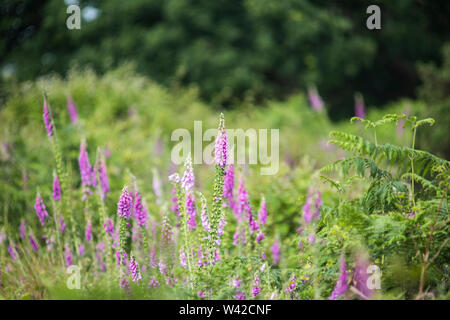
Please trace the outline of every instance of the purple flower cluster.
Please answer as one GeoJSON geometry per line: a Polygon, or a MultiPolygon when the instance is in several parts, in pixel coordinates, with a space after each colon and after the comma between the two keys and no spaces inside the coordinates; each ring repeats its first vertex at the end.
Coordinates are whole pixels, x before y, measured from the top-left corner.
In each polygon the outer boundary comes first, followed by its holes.
{"type": "MultiPolygon", "coordinates": [[[[208,215],[207,208],[206,199],[202,198],[201,207],[201,222],[204,229],[209,233],[211,230],[210,224],[208,220],[208,215]]],[[[220,228],[220,225],[219,226],[220,228]]]]}
{"type": "Polygon", "coordinates": [[[224,177],[223,192],[223,197],[226,201],[223,205],[227,205],[231,208],[230,209],[234,210],[234,205],[235,207],[233,196],[235,183],[234,180],[234,167],[231,163],[225,171],[224,177]]]}
{"type": "Polygon", "coordinates": [[[43,119],[45,126],[47,132],[49,137],[52,137],[53,135],[53,127],[50,114],[50,111],[47,105],[47,101],[48,100],[44,99],[43,112],[43,119]]]}
{"type": "Polygon", "coordinates": [[[310,223],[314,220],[320,220],[320,208],[323,204],[320,191],[317,191],[317,193],[314,197],[313,189],[309,188],[305,203],[303,207],[303,218],[306,224],[310,223]]]}
{"type": "Polygon", "coordinates": [[[175,185],[174,185],[171,191],[172,197],[171,201],[172,203],[171,209],[176,215],[178,217],[180,216],[179,203],[178,197],[177,197],[176,193],[177,189],[175,185]]]}
{"type": "Polygon", "coordinates": [[[147,211],[145,207],[142,202],[142,198],[138,191],[135,192],[135,197],[134,210],[136,221],[137,219],[138,226],[144,226],[146,229],[148,226],[148,216],[147,211]]]}
{"type": "Polygon", "coordinates": [[[38,249],[38,245],[36,240],[30,233],[29,238],[30,244],[34,252],[35,250],[35,253],[38,249]]]}
{"type": "Polygon", "coordinates": [[[138,282],[137,283],[142,280],[142,277],[139,271],[139,266],[137,262],[136,260],[135,262],[134,256],[131,256],[129,267],[129,269],[130,271],[134,282],[138,282]]]}
{"type": "Polygon", "coordinates": [[[54,200],[59,201],[61,198],[61,189],[60,182],[57,175],[55,173],[54,177],[53,186],[53,199],[56,199],[54,200]]]}
{"type": "Polygon", "coordinates": [[[111,218],[107,218],[105,221],[105,224],[104,222],[103,227],[106,233],[113,237],[115,229],[114,227],[114,223],[112,219],[111,218]]]}
{"type": "Polygon", "coordinates": [[[71,266],[73,264],[72,259],[72,255],[69,247],[68,244],[65,244],[65,255],[64,253],[66,264],[67,266],[71,266]]]}
{"type": "Polygon", "coordinates": [[[190,231],[196,228],[196,219],[195,200],[193,195],[194,183],[194,176],[192,163],[190,153],[185,162],[185,170],[183,176],[181,180],[181,186],[185,192],[185,203],[186,213],[188,217],[188,221],[187,223],[190,231]]]}
{"type": "MultiPolygon", "coordinates": [[[[88,154],[86,148],[87,146],[85,141],[82,141],[81,145],[80,146],[80,150],[79,159],[78,159],[81,177],[81,182],[83,189],[85,189],[89,194],[93,194],[92,193],[89,189],[86,189],[87,186],[95,186],[96,184],[96,180],[95,173],[89,161],[88,154]]],[[[84,197],[83,200],[85,199],[84,197]]]]}
{"type": "Polygon", "coordinates": [[[85,234],[86,241],[89,242],[92,240],[92,227],[91,223],[88,223],[86,227],[85,234]]]}
{"type": "Polygon", "coordinates": [[[293,273],[291,280],[290,278],[288,289],[287,287],[288,292],[290,292],[294,291],[297,285],[297,282],[294,274],[293,273]]]}
{"type": "Polygon", "coordinates": [[[42,226],[44,226],[46,218],[49,216],[45,206],[41,197],[39,193],[38,193],[36,197],[35,204],[34,208],[35,208],[36,213],[40,221],[42,226]]]}
{"type": "Polygon", "coordinates": [[[279,241],[277,240],[275,240],[271,248],[273,261],[274,265],[278,265],[278,264],[280,260],[280,248],[279,241]]]}
{"type": "Polygon", "coordinates": [[[346,292],[348,284],[347,283],[347,277],[346,264],[344,255],[341,255],[340,260],[340,274],[339,278],[329,299],[332,300],[336,300],[346,292]]]}
{"type": "Polygon", "coordinates": [[[68,96],[67,99],[67,107],[71,123],[76,123],[78,120],[78,115],[75,103],[74,102],[70,96],[68,96]]]}
{"type": "Polygon", "coordinates": [[[369,277],[368,272],[367,274],[367,269],[369,265],[369,262],[365,256],[361,253],[359,253],[356,258],[353,278],[356,283],[356,289],[364,295],[364,298],[370,299],[372,296],[372,291],[367,285],[367,281],[369,277]]]}
{"type": "Polygon", "coordinates": [[[26,225],[26,222],[23,220],[22,220],[19,226],[20,236],[21,239],[24,239],[26,235],[25,229],[26,225]]]}
{"type": "Polygon", "coordinates": [[[260,210],[259,210],[258,214],[258,218],[261,225],[265,225],[267,220],[267,209],[266,202],[264,197],[262,197],[260,210]]]}
{"type": "Polygon", "coordinates": [[[126,185],[122,190],[122,195],[121,193],[120,199],[118,203],[118,214],[119,216],[124,218],[129,219],[131,215],[131,211],[133,202],[133,198],[132,193],[128,191],[128,187],[126,185]]]}
{"type": "Polygon", "coordinates": [[[260,294],[261,290],[259,277],[255,276],[254,283],[253,281],[252,294],[253,298],[260,294]]]}
{"type": "Polygon", "coordinates": [[[308,91],[308,96],[311,107],[316,111],[320,111],[323,110],[324,106],[323,102],[321,98],[316,89],[316,88],[311,87],[308,91]]]}
{"type": "Polygon", "coordinates": [[[355,107],[354,113],[355,111],[355,116],[364,119],[365,117],[365,111],[364,102],[363,98],[361,94],[356,94],[355,97],[355,104],[354,109],[355,107]]]}
{"type": "Polygon", "coordinates": [[[184,268],[186,269],[187,267],[186,259],[186,255],[183,247],[181,247],[180,250],[179,255],[180,265],[184,268]]]}
{"type": "Polygon", "coordinates": [[[60,224],[59,223],[60,227],[60,230],[61,234],[65,234],[64,233],[66,226],[65,222],[63,217],[61,216],[59,220],[60,224]]]}
{"type": "Polygon", "coordinates": [[[218,134],[216,138],[215,145],[215,153],[214,151],[216,165],[222,168],[224,168],[227,164],[228,147],[227,134],[225,127],[224,116],[222,113],[220,116],[220,121],[218,129],[218,134]]]}
{"type": "MultiPolygon", "coordinates": [[[[109,182],[107,174],[107,170],[105,160],[103,159],[101,159],[98,166],[98,170],[100,183],[103,193],[102,194],[103,199],[106,199],[106,194],[109,193],[110,193],[109,182]]],[[[94,179],[95,181],[95,176],[94,179]]]]}
{"type": "Polygon", "coordinates": [[[15,262],[16,262],[17,258],[14,250],[12,246],[10,245],[8,245],[8,251],[10,255],[12,260],[15,262]]]}

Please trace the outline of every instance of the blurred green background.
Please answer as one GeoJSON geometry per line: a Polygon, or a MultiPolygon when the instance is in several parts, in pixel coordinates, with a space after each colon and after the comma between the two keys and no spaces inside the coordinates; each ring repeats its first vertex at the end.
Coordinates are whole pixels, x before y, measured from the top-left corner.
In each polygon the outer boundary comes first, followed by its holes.
{"type": "Polygon", "coordinates": [[[253,101],[264,104],[267,99],[284,99],[315,84],[327,104],[332,120],[347,118],[353,115],[353,97],[355,92],[361,92],[367,104],[381,106],[402,97],[416,98],[422,81],[417,67],[421,63],[442,64],[442,49],[450,34],[450,2],[413,0],[375,1],[247,0],[243,1],[229,0],[142,0],[120,1],[82,0],[54,0],[32,1],[3,0],[0,4],[0,66],[3,82],[28,80],[53,72],[64,75],[75,66],[89,66],[101,74],[126,62],[132,62],[138,72],[165,86],[196,86],[202,99],[214,107],[235,107],[243,101],[253,101]],[[375,3],[381,7],[381,30],[367,30],[366,25],[366,7],[375,3]],[[80,30],[68,30],[66,26],[68,4],[77,4],[81,7],[82,18],[80,30]]]}

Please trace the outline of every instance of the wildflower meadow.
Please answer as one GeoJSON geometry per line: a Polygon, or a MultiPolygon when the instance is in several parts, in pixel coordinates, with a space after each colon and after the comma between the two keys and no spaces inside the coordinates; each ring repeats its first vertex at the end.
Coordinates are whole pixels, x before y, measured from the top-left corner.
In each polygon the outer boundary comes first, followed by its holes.
{"type": "Polygon", "coordinates": [[[0,296],[6,299],[295,299],[444,299],[448,297],[448,203],[449,161],[415,147],[416,133],[433,129],[436,120],[416,118],[414,109],[420,110],[420,103],[406,101],[392,106],[387,114],[376,111],[367,114],[361,98],[355,100],[355,118],[333,125],[328,119],[323,102],[315,90],[308,97],[298,95],[283,103],[272,102],[262,110],[249,105],[245,111],[214,112],[198,101],[193,90],[181,90],[174,95],[124,67],[101,78],[89,71],[73,71],[69,81],[54,77],[21,86],[0,112],[3,126],[0,249],[0,296]],[[275,175],[262,175],[257,165],[239,164],[231,158],[233,144],[227,128],[280,128],[280,165],[275,175]],[[193,121],[203,121],[215,129],[210,144],[213,163],[194,165],[192,152],[183,155],[184,163],[176,165],[171,160],[174,144],[169,134],[178,127],[193,128],[193,121]]]}
{"type": "Polygon", "coordinates": [[[450,1],[399,0],[355,1],[269,0],[137,0],[115,1],[87,0],[0,0],[0,303],[9,304],[16,318],[25,310],[47,316],[93,316],[85,307],[93,299],[100,314],[124,312],[124,316],[185,319],[254,317],[284,319],[307,317],[304,307],[311,306],[315,315],[324,310],[332,312],[332,317],[390,315],[379,300],[396,300],[399,312],[415,312],[411,305],[434,317],[435,305],[449,303],[450,249],[449,187],[450,183],[450,1]],[[64,312],[56,312],[52,305],[64,305],[64,312]],[[363,306],[363,312],[355,312],[351,305],[363,306]],[[295,314],[284,317],[279,314],[290,311],[295,314]],[[73,300],[63,303],[43,300],[73,300]],[[141,314],[135,306],[145,307],[141,314]]]}

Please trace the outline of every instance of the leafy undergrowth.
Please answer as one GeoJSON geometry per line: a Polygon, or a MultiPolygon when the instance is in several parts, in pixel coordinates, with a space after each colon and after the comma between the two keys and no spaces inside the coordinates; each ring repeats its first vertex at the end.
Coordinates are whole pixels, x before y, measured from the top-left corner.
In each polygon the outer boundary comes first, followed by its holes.
{"type": "Polygon", "coordinates": [[[3,145],[1,154],[0,296],[5,299],[411,299],[448,299],[448,200],[449,162],[415,147],[416,132],[434,124],[434,119],[421,120],[402,112],[406,103],[410,111],[421,110],[423,103],[407,101],[392,106],[386,116],[371,111],[366,118],[354,118],[352,123],[331,124],[325,111],[311,109],[301,94],[283,102],[268,102],[265,108],[246,103],[220,117],[199,101],[195,89],[164,89],[122,67],[99,78],[89,71],[71,73],[67,80],[51,77],[15,88],[0,112],[3,145]],[[261,165],[231,165],[224,160],[231,154],[226,129],[276,128],[280,130],[279,169],[275,175],[260,175],[261,165]],[[171,154],[177,141],[171,141],[171,133],[178,128],[188,128],[194,140],[193,121],[203,121],[203,130],[216,127],[215,164],[195,165],[186,153],[184,166],[171,164],[171,154]]]}

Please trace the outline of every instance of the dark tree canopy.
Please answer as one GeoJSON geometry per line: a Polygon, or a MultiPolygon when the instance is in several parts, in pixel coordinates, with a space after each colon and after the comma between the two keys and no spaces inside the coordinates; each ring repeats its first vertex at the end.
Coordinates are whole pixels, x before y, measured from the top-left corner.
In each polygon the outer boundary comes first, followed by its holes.
{"type": "Polygon", "coordinates": [[[0,67],[3,73],[12,73],[19,81],[54,72],[65,74],[71,67],[88,65],[101,72],[127,61],[133,62],[137,70],[166,85],[197,85],[203,98],[215,105],[231,105],[245,98],[252,98],[261,101],[266,98],[281,98],[312,85],[316,86],[330,109],[330,115],[335,118],[351,115],[353,108],[353,96],[356,91],[362,92],[367,103],[380,105],[402,96],[413,97],[420,82],[416,67],[417,62],[439,62],[441,49],[450,32],[449,18],[450,2],[409,0],[383,1],[357,1],[353,0],[335,1],[287,0],[281,1],[259,0],[197,0],[69,1],[53,0],[39,1],[27,0],[23,1],[3,0],[0,4],[0,67]],[[367,30],[366,25],[366,8],[372,3],[381,6],[382,30],[367,30]],[[66,25],[68,3],[78,3],[82,10],[81,30],[67,30],[66,25]]]}

